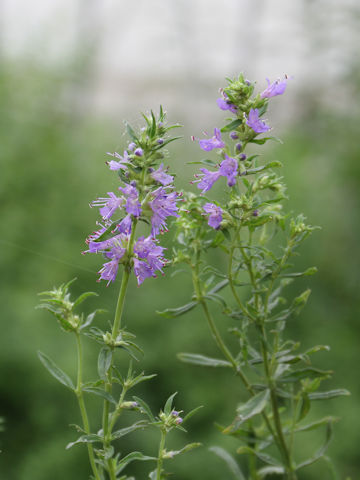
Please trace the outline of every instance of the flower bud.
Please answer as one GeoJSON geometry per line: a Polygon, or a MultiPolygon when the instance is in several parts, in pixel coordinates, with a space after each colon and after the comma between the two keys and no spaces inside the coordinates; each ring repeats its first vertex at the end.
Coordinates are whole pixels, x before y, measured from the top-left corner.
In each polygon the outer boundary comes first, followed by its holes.
{"type": "Polygon", "coordinates": [[[232,131],[230,134],[230,138],[234,140],[238,139],[239,137],[236,131],[232,131]]]}
{"type": "Polygon", "coordinates": [[[143,152],[142,148],[138,147],[140,148],[137,148],[134,152],[135,155],[139,157],[143,156],[143,152]]]}
{"type": "Polygon", "coordinates": [[[237,143],[235,149],[236,147],[236,149],[239,153],[242,149],[242,144],[241,143],[237,143]]]}

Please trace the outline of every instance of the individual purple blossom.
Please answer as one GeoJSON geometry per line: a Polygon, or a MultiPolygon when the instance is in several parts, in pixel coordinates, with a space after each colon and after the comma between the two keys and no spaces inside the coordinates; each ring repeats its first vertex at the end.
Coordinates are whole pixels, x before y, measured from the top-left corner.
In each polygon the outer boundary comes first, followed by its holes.
{"type": "Polygon", "coordinates": [[[178,208],[176,204],[179,195],[175,192],[168,194],[163,187],[160,187],[152,193],[153,200],[149,201],[149,205],[153,211],[153,215],[151,219],[151,223],[152,227],[151,232],[153,236],[157,235],[162,230],[166,230],[166,218],[169,216],[173,216],[177,217],[180,215],[177,214],[178,208]]]}
{"type": "Polygon", "coordinates": [[[91,203],[90,206],[101,207],[99,211],[104,220],[109,220],[116,210],[122,206],[124,202],[124,197],[118,197],[112,192],[107,192],[109,197],[109,198],[100,197],[91,203]]]}
{"type": "Polygon", "coordinates": [[[112,153],[107,152],[107,154],[116,158],[120,160],[118,161],[112,160],[108,162],[106,162],[109,167],[111,171],[116,171],[120,169],[125,170],[127,169],[126,164],[130,163],[129,162],[128,159],[128,155],[127,151],[124,151],[124,153],[123,157],[116,152],[112,153]]]}
{"type": "Polygon", "coordinates": [[[268,84],[268,86],[261,94],[261,98],[270,98],[278,95],[282,95],[285,91],[287,84],[287,77],[282,80],[278,79],[272,83],[270,81],[267,77],[266,79],[268,84]]]}
{"type": "Polygon", "coordinates": [[[125,188],[119,187],[119,191],[120,190],[127,196],[125,208],[127,213],[132,215],[136,217],[139,217],[141,213],[141,205],[138,198],[139,198],[139,194],[136,188],[132,185],[127,185],[125,188]]]}
{"type": "Polygon", "coordinates": [[[210,151],[216,148],[224,148],[226,144],[222,141],[221,136],[220,130],[216,127],[214,130],[214,135],[212,138],[199,140],[199,144],[201,149],[205,151],[210,151]]]}
{"type": "Polygon", "coordinates": [[[132,222],[131,215],[129,214],[125,216],[118,225],[118,228],[121,233],[126,234],[130,234],[131,232],[132,226],[132,222]]]}
{"type": "Polygon", "coordinates": [[[135,149],[136,145],[134,142],[131,142],[128,146],[127,150],[129,151],[133,151],[135,149]]]}
{"type": "Polygon", "coordinates": [[[247,118],[245,115],[246,120],[246,124],[251,128],[257,133],[263,133],[271,129],[270,128],[270,127],[264,122],[259,118],[259,109],[251,109],[247,118]]]}
{"type": "Polygon", "coordinates": [[[224,92],[222,92],[223,98],[219,98],[217,99],[217,103],[220,109],[224,110],[224,111],[228,110],[236,114],[237,112],[237,108],[228,98],[227,94],[224,92]]]}
{"type": "Polygon", "coordinates": [[[144,261],[135,258],[133,259],[134,263],[134,272],[138,282],[139,287],[140,286],[146,278],[152,277],[156,277],[154,271],[149,264],[148,264],[144,261]]]}
{"type": "Polygon", "coordinates": [[[147,260],[147,262],[154,271],[158,270],[163,273],[162,269],[165,264],[163,256],[164,247],[162,247],[156,243],[156,241],[150,236],[146,238],[142,237],[138,239],[134,247],[134,252],[137,256],[143,260],[147,260]]]}
{"type": "Polygon", "coordinates": [[[177,417],[175,421],[176,425],[179,425],[183,422],[183,418],[179,417],[177,417]]]}
{"type": "Polygon", "coordinates": [[[103,279],[108,280],[107,287],[111,281],[115,281],[118,269],[120,259],[125,255],[126,249],[122,247],[118,244],[113,247],[110,251],[106,253],[106,257],[111,258],[111,261],[105,263],[98,273],[100,274],[100,278],[97,280],[99,281],[103,279]]]}
{"type": "Polygon", "coordinates": [[[219,179],[221,175],[219,171],[215,171],[215,172],[209,170],[205,168],[201,168],[200,170],[202,173],[202,178],[198,184],[197,187],[202,190],[202,193],[206,193],[205,192],[210,190],[215,182],[219,179]]]}
{"type": "Polygon", "coordinates": [[[221,207],[218,206],[213,203],[206,203],[203,207],[204,211],[209,214],[208,223],[209,226],[215,229],[219,228],[223,218],[222,215],[222,211],[221,207]]]}
{"type": "Polygon", "coordinates": [[[162,163],[157,170],[156,170],[151,173],[151,177],[158,182],[165,186],[173,182],[174,178],[173,176],[167,174],[162,163]]]}
{"type": "Polygon", "coordinates": [[[232,131],[229,136],[230,136],[231,139],[235,140],[239,138],[238,133],[236,131],[232,131]]]}
{"type": "Polygon", "coordinates": [[[228,182],[227,181],[228,186],[232,186],[235,185],[236,181],[237,171],[238,167],[238,163],[236,159],[229,157],[226,153],[225,155],[225,159],[221,162],[219,172],[221,176],[225,176],[227,178],[228,182]]]}

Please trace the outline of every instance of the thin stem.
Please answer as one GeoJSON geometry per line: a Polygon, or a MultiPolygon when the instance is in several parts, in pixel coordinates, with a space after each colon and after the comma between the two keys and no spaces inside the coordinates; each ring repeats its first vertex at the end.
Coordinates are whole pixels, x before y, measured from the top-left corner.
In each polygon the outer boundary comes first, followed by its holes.
{"type": "Polygon", "coordinates": [[[120,398],[115,411],[113,412],[109,428],[110,435],[111,433],[117,420],[121,414],[122,412],[122,408],[121,406],[124,400],[127,390],[124,386],[120,397],[120,398]]]}
{"type": "MultiPolygon", "coordinates": [[[[82,390],[82,372],[83,368],[82,355],[82,347],[80,334],[76,331],[77,351],[77,359],[78,357],[77,366],[77,386],[75,391],[78,401],[82,419],[83,423],[84,430],[86,434],[90,434],[90,427],[82,390]]],[[[87,447],[90,464],[94,475],[96,480],[101,480],[96,466],[94,455],[93,447],[91,443],[87,443],[87,447]]]]}
{"type": "MultiPolygon", "coordinates": [[[[274,423],[277,436],[279,449],[285,463],[287,472],[287,476],[289,480],[296,480],[296,476],[293,470],[292,462],[289,450],[285,440],[277,400],[276,389],[269,366],[268,357],[268,353],[266,337],[266,333],[263,322],[256,323],[261,335],[261,348],[265,374],[270,392],[270,400],[274,423]]],[[[254,291],[255,301],[255,307],[258,312],[260,307],[259,302],[259,295],[257,292],[257,284],[252,265],[252,259],[247,254],[244,247],[240,246],[240,250],[243,256],[245,263],[247,266],[250,279],[254,291]]],[[[266,299],[266,308],[268,303],[269,293],[266,299]]],[[[249,240],[251,242],[251,234],[249,240]]]]}
{"type": "MultiPolygon", "coordinates": [[[[199,262],[199,254],[197,254],[197,262],[195,266],[192,266],[193,270],[193,283],[197,297],[203,308],[210,330],[215,341],[225,358],[231,363],[236,375],[240,377],[245,387],[253,397],[256,393],[252,387],[250,382],[227,347],[220,334],[210,313],[205,300],[202,294],[201,287],[198,275],[197,266],[199,262]]],[[[265,412],[262,412],[262,415],[269,431],[277,443],[278,440],[271,424],[265,412]]]]}
{"type": "Polygon", "coordinates": [[[163,460],[163,452],[165,445],[166,433],[162,428],[161,431],[161,436],[159,446],[158,456],[156,474],[156,480],[161,480],[161,476],[163,460]]]}
{"type": "MultiPolygon", "coordinates": [[[[119,332],[121,326],[121,322],[127,288],[131,271],[129,266],[125,266],[123,274],[116,308],[113,326],[112,331],[112,339],[115,340],[119,332]]],[[[137,223],[137,219],[135,217],[132,227],[132,231],[129,242],[127,252],[129,257],[133,252],[133,248],[135,236],[135,232],[137,223]]]]}

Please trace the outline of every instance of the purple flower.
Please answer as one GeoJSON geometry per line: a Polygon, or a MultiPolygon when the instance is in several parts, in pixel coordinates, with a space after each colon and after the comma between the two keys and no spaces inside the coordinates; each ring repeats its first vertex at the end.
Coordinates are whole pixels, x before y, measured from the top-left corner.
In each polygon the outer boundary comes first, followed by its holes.
{"type": "Polygon", "coordinates": [[[178,194],[175,192],[168,194],[163,187],[160,187],[152,193],[153,199],[149,203],[149,205],[153,211],[153,215],[151,219],[152,228],[151,232],[153,236],[157,235],[162,229],[166,231],[166,218],[169,216],[173,216],[177,217],[180,215],[177,214],[178,208],[176,202],[178,198],[178,194]]]}
{"type": "Polygon", "coordinates": [[[208,225],[215,229],[219,228],[223,218],[222,215],[222,209],[218,206],[212,203],[206,203],[203,207],[204,211],[209,214],[208,223],[208,225]]]}
{"type": "Polygon", "coordinates": [[[123,205],[124,201],[124,197],[118,197],[112,192],[107,192],[110,198],[98,198],[89,205],[92,206],[101,207],[99,211],[104,220],[110,219],[114,212],[123,205]]]}
{"type": "Polygon", "coordinates": [[[246,120],[246,124],[251,128],[257,133],[263,133],[271,129],[270,128],[265,122],[264,122],[260,120],[259,115],[259,109],[251,109],[247,118],[245,115],[246,120]]]}
{"type": "Polygon", "coordinates": [[[127,197],[125,208],[127,213],[132,215],[136,217],[139,217],[141,213],[141,205],[138,199],[139,195],[138,191],[135,187],[131,185],[127,185],[125,188],[119,187],[119,191],[120,189],[127,197]]]}
{"type": "Polygon", "coordinates": [[[155,180],[163,185],[167,185],[173,182],[174,178],[173,176],[169,175],[165,172],[163,166],[163,162],[159,167],[158,169],[151,173],[151,177],[155,180]]]}
{"type": "Polygon", "coordinates": [[[210,151],[216,148],[221,148],[225,147],[225,143],[222,141],[221,136],[220,130],[216,127],[214,130],[214,135],[212,138],[199,140],[199,144],[201,149],[205,151],[210,151]]]}
{"type": "Polygon", "coordinates": [[[268,86],[261,94],[261,98],[270,98],[278,95],[282,95],[285,91],[287,84],[287,79],[286,77],[283,81],[279,79],[270,84],[270,79],[266,78],[268,85],[268,86]]]}
{"type": "Polygon", "coordinates": [[[143,260],[147,260],[147,262],[153,271],[159,270],[162,274],[163,273],[162,269],[165,263],[163,257],[164,247],[157,245],[154,239],[150,237],[145,238],[141,236],[137,241],[134,247],[134,251],[137,255],[137,256],[143,260]]]}
{"type": "Polygon", "coordinates": [[[134,152],[135,155],[139,157],[143,156],[143,149],[139,147],[140,148],[136,148],[134,152]]]}
{"type": "Polygon", "coordinates": [[[130,151],[133,151],[136,146],[137,145],[133,142],[132,142],[128,145],[128,149],[126,150],[130,151]]]}
{"type": "Polygon", "coordinates": [[[219,98],[217,99],[217,103],[220,109],[224,110],[224,111],[228,110],[236,114],[237,112],[237,108],[228,98],[227,94],[224,92],[222,92],[223,98],[219,98]]]}
{"type": "Polygon", "coordinates": [[[107,287],[111,281],[115,281],[118,269],[120,259],[122,258],[125,253],[126,249],[121,247],[120,244],[113,247],[110,251],[106,253],[106,257],[111,258],[111,261],[104,264],[98,273],[100,274],[100,278],[97,280],[99,281],[103,279],[108,280],[107,287]]]}
{"type": "Polygon", "coordinates": [[[134,247],[134,252],[141,260],[134,261],[134,268],[135,274],[138,279],[138,284],[140,285],[144,279],[150,276],[156,276],[155,273],[157,270],[163,273],[162,269],[165,264],[165,261],[162,255],[163,255],[164,248],[158,245],[154,239],[150,237],[145,238],[141,236],[137,241],[134,247]]]}
{"type": "Polygon", "coordinates": [[[145,279],[151,277],[151,276],[156,277],[154,271],[149,264],[136,258],[134,258],[134,272],[136,276],[138,283],[138,285],[141,285],[145,279]]]}
{"type": "Polygon", "coordinates": [[[120,223],[118,224],[118,228],[121,233],[125,234],[129,234],[131,233],[132,225],[131,215],[129,213],[128,215],[124,217],[120,223]]]}
{"type": "Polygon", "coordinates": [[[120,160],[121,161],[116,161],[112,160],[108,162],[106,162],[110,169],[111,170],[116,171],[120,169],[125,170],[127,168],[125,164],[129,163],[128,158],[128,154],[126,150],[122,158],[117,152],[111,153],[107,152],[109,153],[106,154],[114,157],[120,160]]]}
{"type": "Polygon", "coordinates": [[[231,139],[235,140],[239,138],[238,133],[236,131],[232,131],[229,136],[230,136],[231,139]]]}
{"type": "Polygon", "coordinates": [[[225,153],[225,158],[226,159],[221,162],[219,172],[221,176],[223,176],[227,177],[228,183],[227,181],[228,186],[232,186],[235,185],[236,181],[237,172],[238,164],[236,160],[230,157],[226,154],[225,153]]]}
{"type": "Polygon", "coordinates": [[[202,190],[202,194],[203,193],[210,190],[215,182],[220,178],[221,174],[218,170],[214,172],[210,171],[205,168],[201,168],[200,171],[204,173],[200,174],[203,177],[198,184],[197,187],[202,190]]]}

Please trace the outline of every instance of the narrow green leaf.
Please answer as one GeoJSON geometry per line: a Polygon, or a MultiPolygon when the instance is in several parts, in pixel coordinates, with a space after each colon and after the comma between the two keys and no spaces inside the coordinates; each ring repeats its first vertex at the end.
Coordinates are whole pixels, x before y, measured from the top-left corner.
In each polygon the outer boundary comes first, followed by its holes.
{"type": "Polygon", "coordinates": [[[285,471],[284,467],[280,466],[270,466],[262,468],[257,472],[261,479],[266,477],[267,475],[278,474],[283,474],[286,472],[285,471]]]}
{"type": "Polygon", "coordinates": [[[105,399],[116,406],[117,403],[111,394],[100,388],[96,387],[86,387],[82,389],[84,390],[83,391],[88,393],[92,393],[105,399]]]}
{"type": "Polygon", "coordinates": [[[174,398],[177,394],[177,392],[176,392],[172,394],[167,400],[164,407],[164,412],[167,416],[168,415],[171,413],[173,401],[174,398]]]}
{"type": "Polygon", "coordinates": [[[246,177],[246,175],[255,174],[270,168],[274,168],[281,167],[283,166],[281,162],[279,161],[272,161],[267,164],[257,167],[249,169],[240,174],[246,177]]]}
{"type": "Polygon", "coordinates": [[[92,296],[98,296],[98,294],[94,292],[86,292],[82,294],[75,300],[75,301],[73,305],[73,309],[74,308],[79,305],[85,300],[89,297],[92,296]]]}
{"type": "Polygon", "coordinates": [[[281,144],[284,143],[280,139],[274,136],[270,136],[272,137],[267,137],[259,139],[253,139],[248,143],[253,143],[261,145],[265,144],[267,141],[272,140],[277,142],[281,144]]]}
{"type": "Polygon", "coordinates": [[[237,409],[237,415],[231,425],[224,430],[224,433],[231,433],[234,431],[238,430],[241,425],[246,421],[255,416],[261,413],[265,408],[267,404],[270,394],[270,392],[267,388],[252,397],[245,403],[238,406],[237,409]]]}
{"type": "Polygon", "coordinates": [[[317,421],[312,422],[312,423],[296,427],[294,431],[297,432],[305,432],[309,431],[314,430],[323,426],[326,424],[330,423],[334,423],[338,421],[339,419],[340,418],[328,416],[321,419],[317,421]]]}
{"type": "Polygon", "coordinates": [[[145,421],[140,421],[128,427],[120,429],[114,432],[113,431],[112,438],[113,440],[118,439],[130,433],[139,429],[142,429],[148,425],[149,424],[145,421]]]}
{"type": "Polygon", "coordinates": [[[275,466],[279,468],[283,468],[283,467],[279,462],[278,460],[271,456],[270,455],[259,452],[258,451],[246,446],[243,446],[237,449],[237,453],[242,454],[252,454],[259,458],[263,462],[273,466],[275,466]]]}
{"type": "Polygon", "coordinates": [[[330,376],[334,372],[330,371],[324,371],[313,367],[309,367],[307,368],[306,368],[294,371],[292,373],[281,378],[279,381],[285,383],[291,382],[295,382],[301,379],[308,378],[325,378],[330,376]]]}
{"type": "Polygon", "coordinates": [[[189,303],[180,307],[174,308],[170,308],[163,311],[157,311],[158,314],[167,318],[174,318],[182,315],[193,309],[197,304],[198,302],[193,301],[189,303]]]}
{"type": "MultiPolygon", "coordinates": [[[[163,143],[154,148],[154,150],[158,150],[165,147],[166,146],[170,143],[179,139],[183,138],[183,136],[176,136],[164,141],[163,143]]],[[[176,127],[180,127],[180,124],[179,126],[176,127]]]]}
{"type": "Polygon", "coordinates": [[[117,465],[116,471],[116,475],[117,475],[123,471],[126,466],[131,462],[135,460],[144,461],[152,460],[155,461],[158,459],[155,457],[146,456],[140,452],[132,452],[119,461],[117,465]]]}
{"type": "Polygon", "coordinates": [[[137,142],[138,140],[138,139],[133,129],[130,124],[126,122],[125,124],[126,126],[127,131],[129,135],[134,142],[137,142]]]}
{"type": "Polygon", "coordinates": [[[221,127],[221,132],[226,132],[231,131],[235,129],[243,123],[243,120],[241,119],[236,119],[222,128],[221,127]]]}
{"type": "Polygon", "coordinates": [[[74,385],[70,377],[59,368],[48,356],[43,353],[39,351],[38,352],[38,356],[40,360],[44,366],[54,378],[55,378],[61,383],[67,387],[72,390],[76,390],[75,389],[74,385]]]}
{"type": "Polygon", "coordinates": [[[98,435],[94,434],[86,434],[88,435],[83,435],[76,440],[76,441],[69,443],[66,447],[66,449],[70,449],[72,447],[77,444],[84,443],[92,443],[97,442],[101,443],[103,442],[103,438],[98,435]]]}
{"type": "Polygon", "coordinates": [[[321,448],[311,457],[305,461],[296,466],[296,470],[298,470],[314,463],[324,456],[332,437],[332,421],[327,422],[326,436],[325,441],[321,448]]]}
{"type": "Polygon", "coordinates": [[[301,400],[301,406],[299,415],[297,420],[298,422],[305,418],[307,414],[308,414],[310,410],[311,404],[309,397],[309,395],[305,393],[303,393],[301,400]]]}
{"type": "Polygon", "coordinates": [[[98,371],[100,378],[104,379],[105,381],[107,377],[107,373],[110,367],[112,359],[112,351],[107,347],[103,347],[100,351],[98,358],[98,371]]]}
{"type": "Polygon", "coordinates": [[[182,449],[178,450],[172,451],[167,452],[167,456],[163,458],[172,458],[177,455],[188,452],[189,451],[195,449],[193,448],[197,448],[203,444],[196,442],[185,445],[182,449]]]}
{"type": "Polygon", "coordinates": [[[196,412],[202,408],[203,408],[203,406],[199,406],[195,408],[188,413],[187,413],[183,419],[183,423],[184,423],[192,417],[196,412]]]}
{"type": "Polygon", "coordinates": [[[219,457],[224,460],[227,465],[229,469],[237,480],[246,480],[244,475],[241,470],[234,458],[225,450],[221,447],[215,446],[214,447],[210,447],[209,450],[214,453],[219,457]]]}
{"type": "Polygon", "coordinates": [[[312,400],[319,400],[330,399],[335,398],[341,396],[348,396],[352,394],[347,390],[345,389],[337,389],[325,392],[323,392],[310,393],[308,397],[312,400]]]}
{"type": "Polygon", "coordinates": [[[232,364],[230,362],[220,359],[216,359],[205,356],[200,354],[184,353],[180,353],[176,355],[182,362],[191,364],[204,366],[211,367],[228,367],[232,368],[232,364]]]}
{"type": "Polygon", "coordinates": [[[140,398],[135,396],[132,398],[139,404],[141,411],[147,415],[151,421],[151,422],[155,422],[155,419],[152,413],[150,407],[146,404],[147,403],[140,398]]]}
{"type": "Polygon", "coordinates": [[[156,123],[156,119],[154,114],[152,110],[151,113],[152,120],[151,127],[149,134],[150,138],[154,138],[156,131],[157,124],[156,123]]]}

